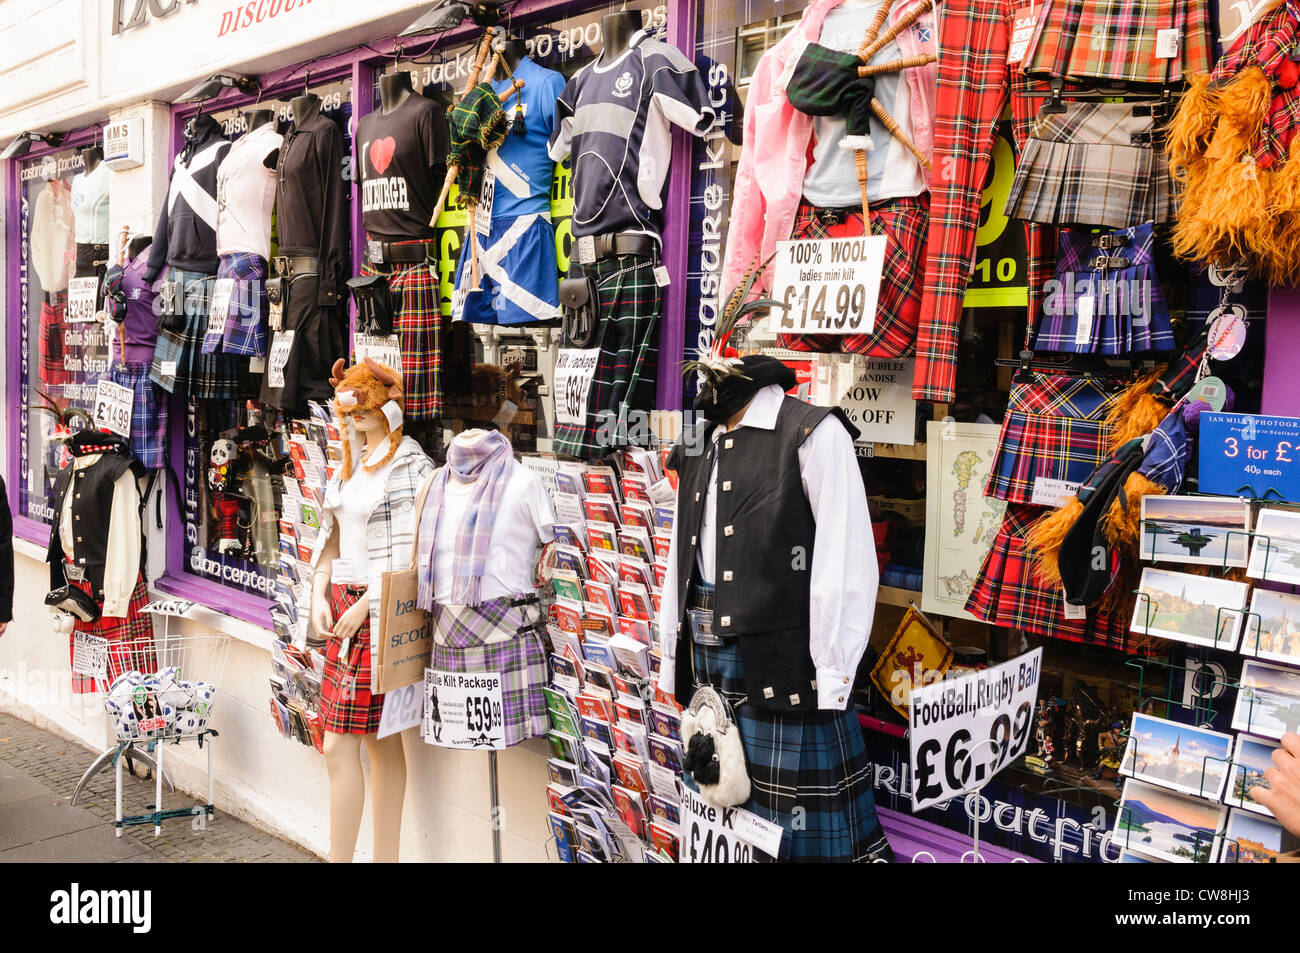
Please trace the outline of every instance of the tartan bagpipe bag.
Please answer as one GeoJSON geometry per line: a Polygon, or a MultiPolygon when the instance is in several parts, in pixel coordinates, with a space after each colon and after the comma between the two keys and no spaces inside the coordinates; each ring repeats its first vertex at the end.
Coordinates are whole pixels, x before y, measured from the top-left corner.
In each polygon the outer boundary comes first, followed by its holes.
{"type": "Polygon", "coordinates": [[[418,601],[419,578],[418,557],[419,515],[423,509],[434,475],[430,474],[422,484],[416,497],[414,535],[411,547],[411,562],[409,568],[382,573],[379,615],[380,628],[377,659],[373,661],[371,690],[378,695],[421,681],[431,658],[432,646],[432,622],[430,614],[419,608],[418,601]]]}

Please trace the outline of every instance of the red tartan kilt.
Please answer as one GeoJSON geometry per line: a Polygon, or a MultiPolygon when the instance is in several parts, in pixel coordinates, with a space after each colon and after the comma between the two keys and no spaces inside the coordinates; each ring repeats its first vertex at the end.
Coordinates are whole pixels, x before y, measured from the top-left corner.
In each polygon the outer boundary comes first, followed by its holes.
{"type": "MultiPolygon", "coordinates": [[[[347,658],[340,657],[342,639],[330,638],[326,648],[326,661],[323,675],[319,716],[325,731],[344,734],[370,734],[378,731],[385,695],[370,693],[371,675],[370,623],[368,618],[350,639],[347,658]]],[[[367,591],[365,587],[332,585],[330,597],[331,614],[335,621],[367,591]]]]}
{"type": "Polygon", "coordinates": [[[58,387],[73,382],[74,375],[64,368],[64,336],[67,298],[66,292],[58,292],[41,302],[39,343],[40,353],[40,380],[45,387],[58,387]]]}
{"type": "MultiPolygon", "coordinates": [[[[795,351],[855,353],[878,358],[895,358],[909,356],[915,352],[922,294],[929,224],[929,194],[924,192],[921,196],[892,199],[872,204],[870,208],[871,235],[886,235],[888,239],[872,334],[850,335],[777,335],[782,347],[795,351]]],[[[848,212],[842,224],[828,226],[818,218],[816,207],[802,200],[797,214],[791,237],[795,240],[856,237],[865,234],[861,211],[848,212]]]]}
{"type": "MultiPolygon", "coordinates": [[[[152,618],[141,610],[150,602],[144,577],[140,575],[131,596],[127,616],[120,618],[112,618],[102,615],[95,623],[76,622],[73,630],[109,640],[108,682],[126,672],[155,673],[158,667],[153,637],[152,618]]],[[[73,693],[82,694],[100,692],[104,686],[90,676],[72,673],[73,693]]],[[[89,582],[71,582],[92,598],[97,598],[89,582]]],[[[73,656],[74,639],[69,635],[70,662],[73,656]]]]}

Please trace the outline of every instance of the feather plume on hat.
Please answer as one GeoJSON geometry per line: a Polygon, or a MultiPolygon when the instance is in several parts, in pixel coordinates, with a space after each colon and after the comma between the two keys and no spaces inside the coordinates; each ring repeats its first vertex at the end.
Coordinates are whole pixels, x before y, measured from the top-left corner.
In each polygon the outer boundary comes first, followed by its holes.
{"type": "Polygon", "coordinates": [[[741,361],[735,349],[728,346],[734,332],[741,327],[752,323],[752,315],[759,310],[777,308],[786,309],[787,305],[770,297],[750,297],[755,294],[754,286],[776,254],[759,264],[757,259],[727,296],[715,325],[713,341],[707,352],[701,351],[699,359],[683,362],[683,377],[696,372],[702,374],[715,386],[730,376],[746,377],[741,361]]]}

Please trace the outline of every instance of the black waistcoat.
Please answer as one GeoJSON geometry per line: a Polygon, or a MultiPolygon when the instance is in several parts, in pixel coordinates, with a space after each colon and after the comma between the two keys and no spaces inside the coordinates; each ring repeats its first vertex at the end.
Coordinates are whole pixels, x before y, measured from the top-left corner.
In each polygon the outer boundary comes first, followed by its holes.
{"type": "Polygon", "coordinates": [[[676,521],[679,616],[676,697],[686,705],[692,690],[689,631],[686,610],[712,465],[717,456],[715,601],[713,632],[724,637],[737,636],[744,666],[748,703],[763,709],[784,712],[807,711],[817,708],[816,677],[809,646],[810,581],[816,526],[803,486],[798,456],[799,447],[826,416],[833,413],[854,433],[838,408],[814,407],[792,397],[784,398],[773,430],[744,427],[720,434],[715,444],[711,439],[715,424],[677,445],[667,464],[680,474],[676,521]]]}
{"type": "Polygon", "coordinates": [[[71,493],[72,544],[77,566],[84,570],[87,580],[92,584],[96,600],[102,603],[105,568],[115,483],[124,472],[131,470],[138,478],[146,473],[141,463],[132,456],[124,440],[115,434],[82,432],[72,436],[70,445],[76,456],[79,449],[91,446],[108,447],[94,464],[80,470],[69,464],[57,475],[55,486],[54,520],[47,557],[50,567],[51,589],[65,585],[64,565],[66,560],[61,532],[62,515],[65,503],[71,493]]]}

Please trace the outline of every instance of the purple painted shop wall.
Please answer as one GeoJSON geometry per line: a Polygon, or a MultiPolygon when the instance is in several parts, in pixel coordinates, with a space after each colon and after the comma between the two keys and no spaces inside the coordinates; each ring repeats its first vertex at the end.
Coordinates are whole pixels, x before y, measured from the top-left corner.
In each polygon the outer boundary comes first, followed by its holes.
{"type": "Polygon", "coordinates": [[[1272,288],[1269,294],[1266,334],[1264,380],[1261,410],[1267,414],[1296,417],[1300,415],[1300,332],[1300,289],[1286,289],[1272,288]]]}

